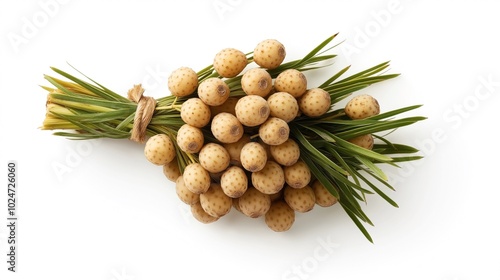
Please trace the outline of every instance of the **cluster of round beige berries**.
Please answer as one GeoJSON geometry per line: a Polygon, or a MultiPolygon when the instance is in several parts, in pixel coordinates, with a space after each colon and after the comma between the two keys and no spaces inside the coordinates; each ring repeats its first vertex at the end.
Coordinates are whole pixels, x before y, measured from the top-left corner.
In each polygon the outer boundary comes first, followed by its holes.
{"type": "MultiPolygon", "coordinates": [[[[326,207],[336,204],[337,200],[319,181],[314,179],[309,168],[300,158],[300,147],[290,134],[289,123],[298,116],[319,117],[331,109],[331,99],[329,93],[320,88],[308,88],[306,76],[296,69],[284,70],[273,80],[268,71],[281,65],[286,55],[284,46],[278,40],[268,39],[259,43],[253,51],[253,61],[259,66],[247,70],[248,58],[243,52],[232,48],[223,49],[214,56],[213,67],[221,77],[208,78],[199,83],[197,73],[189,67],[182,67],[172,72],[168,80],[168,87],[172,94],[178,97],[189,97],[181,104],[180,115],[184,123],[173,137],[162,134],[153,136],[146,142],[145,153],[148,160],[157,165],[162,165],[165,176],[176,184],[176,192],[181,201],[191,206],[193,216],[202,223],[211,223],[226,215],[233,207],[250,218],[264,217],[266,223],[273,231],[287,231],[295,221],[295,212],[304,213],[312,210],[315,205],[326,207]],[[176,147],[188,154],[196,154],[197,161],[186,166],[181,174],[176,158],[176,147]],[[241,75],[241,88],[246,95],[239,97],[230,97],[230,89],[224,80],[241,75]],[[205,134],[209,132],[217,141],[208,141],[205,134]]],[[[352,118],[364,118],[378,110],[373,105],[373,100],[359,99],[346,107],[346,114],[352,118]],[[370,101],[372,107],[361,110],[359,104],[370,101]]],[[[364,146],[369,139],[360,137],[351,141],[364,146]]]]}

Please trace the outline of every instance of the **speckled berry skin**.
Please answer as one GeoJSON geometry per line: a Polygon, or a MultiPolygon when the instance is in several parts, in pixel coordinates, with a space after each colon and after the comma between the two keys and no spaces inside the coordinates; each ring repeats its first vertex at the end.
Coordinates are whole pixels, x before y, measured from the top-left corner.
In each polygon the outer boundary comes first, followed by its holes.
{"type": "Polygon", "coordinates": [[[293,188],[289,186],[285,186],[284,191],[284,199],[289,206],[295,211],[302,213],[310,212],[314,207],[316,202],[315,195],[313,190],[310,186],[306,186],[302,188],[293,188]]]}
{"type": "Polygon", "coordinates": [[[328,207],[333,205],[337,203],[337,198],[330,193],[321,183],[321,182],[317,180],[313,182],[311,186],[314,192],[316,201],[316,204],[322,207],[328,207]]]}
{"type": "Polygon", "coordinates": [[[305,94],[300,98],[298,102],[300,110],[303,114],[309,117],[319,117],[325,114],[330,109],[331,105],[331,98],[328,92],[320,88],[313,88],[308,90],[307,90],[305,94]]]}
{"type": "Polygon", "coordinates": [[[303,73],[295,69],[287,69],[280,73],[276,78],[274,84],[275,89],[279,92],[287,92],[296,98],[300,97],[306,92],[307,88],[307,79],[303,73]]]}
{"type": "Polygon", "coordinates": [[[209,189],[204,193],[200,195],[200,203],[205,212],[210,215],[214,217],[221,217],[229,213],[232,207],[232,198],[226,195],[222,190],[219,184],[212,183],[209,189]]]}
{"type": "Polygon", "coordinates": [[[295,221],[295,212],[287,203],[282,200],[277,200],[272,203],[270,208],[265,215],[265,222],[268,227],[272,230],[276,232],[282,232],[287,231],[291,228],[295,221]]]}
{"type": "Polygon", "coordinates": [[[187,96],[191,94],[195,91],[198,86],[198,77],[195,71],[188,67],[180,67],[171,73],[168,79],[168,87],[172,95],[179,97],[187,96]]]}
{"type": "Polygon", "coordinates": [[[265,148],[260,144],[256,142],[249,142],[243,146],[240,156],[240,160],[243,167],[248,171],[252,172],[256,172],[262,170],[265,166],[267,162],[267,154],[265,148]]]}
{"type": "Polygon", "coordinates": [[[249,95],[243,97],[239,99],[235,107],[235,111],[237,119],[244,125],[250,127],[258,126],[263,123],[268,119],[270,112],[268,103],[263,97],[255,95],[249,95]]]}
{"type": "Polygon", "coordinates": [[[285,142],[289,137],[290,130],[288,124],[283,120],[279,118],[273,117],[269,117],[267,121],[262,124],[259,128],[259,136],[261,140],[265,143],[269,145],[279,145],[285,142]]]}
{"type": "Polygon", "coordinates": [[[254,62],[261,67],[269,69],[273,69],[279,67],[284,60],[286,56],[286,51],[284,45],[278,41],[274,39],[267,39],[258,43],[254,49],[253,56],[254,62]]]}
{"type": "Polygon", "coordinates": [[[215,70],[223,77],[227,78],[231,78],[236,76],[241,73],[248,63],[246,56],[243,52],[233,48],[225,48],[216,54],[214,60],[213,65],[215,70]]]}
{"type": "Polygon", "coordinates": [[[259,68],[252,68],[245,72],[242,76],[241,81],[241,85],[244,92],[248,95],[257,95],[263,97],[267,96],[270,92],[273,86],[272,78],[270,74],[266,70],[259,68]]]}
{"type": "Polygon", "coordinates": [[[174,144],[171,139],[167,135],[163,134],[157,134],[148,139],[145,145],[144,153],[148,161],[156,165],[163,165],[168,163],[172,161],[175,157],[176,153],[174,144]]]}
{"type": "Polygon", "coordinates": [[[211,112],[209,106],[204,103],[200,98],[189,98],[188,100],[184,101],[181,107],[180,115],[182,120],[186,123],[192,126],[196,127],[201,128],[205,126],[210,122],[211,116],[211,112]]]}
{"type": "Polygon", "coordinates": [[[238,199],[239,203],[239,207],[242,213],[247,216],[251,218],[257,218],[265,215],[269,209],[271,205],[271,200],[269,195],[261,192],[254,188],[250,188],[238,199]]]}
{"type": "Polygon", "coordinates": [[[192,192],[185,185],[184,180],[182,175],[177,178],[176,183],[175,190],[176,188],[176,193],[180,200],[186,204],[191,205],[192,205],[199,202],[200,195],[192,192]]]}
{"type": "Polygon", "coordinates": [[[237,198],[243,195],[248,188],[248,180],[247,176],[245,172],[241,167],[235,166],[231,166],[223,173],[221,179],[220,183],[222,189],[226,195],[232,198],[237,198]]]}
{"type": "Polygon", "coordinates": [[[200,151],[203,146],[204,142],[204,136],[200,128],[195,127],[188,124],[184,124],[178,130],[176,139],[178,145],[181,150],[187,153],[196,153],[200,151]]]}
{"type": "Polygon", "coordinates": [[[209,224],[214,222],[220,219],[220,218],[212,216],[205,212],[200,202],[194,203],[196,204],[191,205],[191,212],[194,218],[200,222],[204,224],[209,224]]]}
{"type": "Polygon", "coordinates": [[[374,145],[374,139],[372,135],[370,134],[365,134],[348,140],[349,142],[364,148],[370,150],[372,150],[374,145]]]}
{"type": "Polygon", "coordinates": [[[344,109],[347,116],[352,119],[363,119],[380,114],[380,107],[378,101],[373,97],[367,94],[363,94],[352,98],[346,105],[344,109]]]}
{"type": "Polygon", "coordinates": [[[244,132],[243,126],[237,118],[237,117],[229,113],[223,113],[218,114],[212,119],[211,128],[212,133],[216,139],[223,143],[233,143],[238,141],[242,136],[244,132]]]}
{"type": "Polygon", "coordinates": [[[270,152],[274,160],[281,165],[285,166],[289,166],[295,164],[300,157],[300,148],[296,141],[290,138],[284,142],[283,144],[270,146],[270,152]]]}
{"type": "Polygon", "coordinates": [[[205,80],[201,82],[198,88],[198,97],[206,104],[210,106],[219,106],[226,102],[230,94],[230,90],[227,84],[221,79],[216,77],[212,77],[205,80]]]}
{"type": "Polygon", "coordinates": [[[293,188],[302,188],[309,184],[311,177],[311,172],[309,168],[305,162],[301,160],[299,160],[294,164],[283,168],[284,172],[285,180],[286,184],[293,188]]]}
{"type": "Polygon", "coordinates": [[[284,187],[285,181],[284,173],[283,169],[280,165],[273,161],[268,160],[265,166],[262,170],[252,173],[251,177],[252,185],[258,190],[263,193],[268,194],[273,194],[277,193],[284,187]]]}
{"type": "Polygon", "coordinates": [[[223,171],[229,166],[230,162],[230,156],[226,149],[222,145],[215,143],[208,143],[203,146],[198,155],[199,162],[208,172],[213,173],[218,173],[223,171]]]}
{"type": "Polygon", "coordinates": [[[275,117],[282,119],[288,123],[292,121],[297,115],[299,111],[299,106],[296,98],[290,94],[286,92],[276,92],[269,96],[267,100],[270,110],[270,116],[275,117]]]}
{"type": "Polygon", "coordinates": [[[184,170],[183,176],[185,187],[192,192],[198,194],[205,193],[210,186],[211,182],[211,178],[209,172],[204,169],[201,164],[197,163],[191,163],[186,166],[184,170]]]}

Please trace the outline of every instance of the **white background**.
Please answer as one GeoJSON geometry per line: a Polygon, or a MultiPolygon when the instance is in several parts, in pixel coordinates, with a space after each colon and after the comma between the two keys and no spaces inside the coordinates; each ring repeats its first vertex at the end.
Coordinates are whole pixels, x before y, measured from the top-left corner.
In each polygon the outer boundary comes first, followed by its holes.
{"type": "MultiPolygon", "coordinates": [[[[122,1],[41,0],[37,1],[0,1],[0,127],[0,176],[6,176],[8,159],[18,163],[18,273],[7,272],[6,179],[2,180],[0,211],[2,219],[0,230],[0,279],[54,279],[139,280],[206,277],[221,279],[416,279],[439,280],[500,279],[499,206],[497,112],[500,105],[499,1],[272,1],[256,0],[122,1]],[[375,242],[369,244],[339,206],[323,210],[317,207],[310,213],[298,215],[294,227],[287,233],[275,233],[267,229],[262,219],[251,220],[234,211],[214,224],[203,225],[191,218],[187,208],[176,197],[173,183],[166,180],[160,168],[147,163],[142,152],[142,146],[125,140],[76,142],[57,137],[39,129],[45,114],[44,74],[53,74],[49,67],[54,66],[70,72],[69,63],[111,89],[124,94],[134,84],[143,82],[149,95],[159,97],[168,94],[166,78],[176,67],[185,66],[200,69],[209,64],[217,51],[228,46],[250,52],[259,40],[274,38],[286,44],[288,60],[300,58],[324,39],[337,32],[345,47],[334,49],[340,55],[330,72],[351,64],[354,72],[391,59],[391,73],[403,73],[399,78],[362,91],[376,96],[384,110],[416,104],[425,104],[412,114],[428,116],[428,120],[393,133],[392,140],[420,147],[425,159],[415,164],[404,165],[403,170],[387,169],[397,190],[389,194],[401,207],[393,208],[375,196],[370,198],[365,210],[376,225],[368,228],[375,242]]],[[[312,83],[328,77],[328,71],[311,78],[312,83]]]]}

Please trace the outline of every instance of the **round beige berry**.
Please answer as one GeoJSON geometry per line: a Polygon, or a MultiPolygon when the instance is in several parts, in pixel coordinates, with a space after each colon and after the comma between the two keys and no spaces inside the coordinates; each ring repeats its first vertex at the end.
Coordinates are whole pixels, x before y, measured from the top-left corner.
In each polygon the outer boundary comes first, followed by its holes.
{"type": "Polygon", "coordinates": [[[176,188],[176,193],[180,200],[186,204],[191,205],[192,205],[199,202],[200,195],[195,193],[194,193],[187,188],[184,182],[183,176],[182,175],[177,178],[176,183],[175,190],[176,188]]]}
{"type": "Polygon", "coordinates": [[[278,75],[275,80],[274,86],[277,91],[287,92],[296,98],[298,98],[306,92],[307,88],[307,80],[304,74],[298,70],[294,69],[287,69],[278,75]]]}
{"type": "Polygon", "coordinates": [[[212,118],[218,114],[223,112],[233,114],[231,115],[236,115],[235,108],[236,105],[239,99],[238,97],[229,97],[224,103],[218,106],[210,106],[212,118]]]}
{"type": "Polygon", "coordinates": [[[352,119],[363,119],[380,114],[380,107],[378,101],[373,97],[367,94],[363,94],[352,98],[345,106],[345,112],[348,117],[352,119]]]}
{"type": "Polygon", "coordinates": [[[200,151],[198,155],[199,161],[202,166],[210,173],[216,173],[224,171],[228,167],[230,163],[230,156],[226,149],[222,145],[215,143],[206,143],[200,151]]]}
{"type": "Polygon", "coordinates": [[[226,48],[217,53],[214,59],[213,65],[218,74],[226,78],[231,78],[236,76],[241,73],[246,66],[248,62],[245,54],[237,49],[231,48],[226,48]]]}
{"type": "Polygon", "coordinates": [[[238,141],[242,136],[244,132],[244,129],[237,117],[229,113],[219,113],[212,119],[211,128],[212,133],[216,139],[223,143],[233,143],[238,141]]]}
{"type": "Polygon", "coordinates": [[[192,126],[196,127],[201,128],[207,125],[210,121],[211,116],[211,112],[209,106],[204,103],[201,99],[197,98],[190,98],[182,103],[180,115],[182,120],[186,123],[192,126]]]}
{"type": "Polygon", "coordinates": [[[250,127],[258,126],[263,123],[267,120],[270,113],[269,106],[267,102],[263,97],[255,95],[248,95],[239,99],[235,107],[236,116],[239,121],[244,125],[250,127]]]}
{"type": "Polygon", "coordinates": [[[237,166],[231,166],[223,173],[220,181],[221,187],[225,194],[230,197],[234,198],[238,198],[244,194],[248,187],[248,179],[246,174],[244,170],[237,166]]]}
{"type": "Polygon", "coordinates": [[[194,218],[200,222],[206,224],[212,223],[218,220],[220,218],[212,216],[205,212],[200,202],[194,203],[196,204],[191,205],[191,211],[194,218]]]}
{"type": "Polygon", "coordinates": [[[272,203],[270,208],[265,215],[265,222],[267,226],[271,229],[276,232],[283,232],[289,230],[292,226],[295,221],[295,211],[285,202],[281,200],[277,200],[272,203]]]}
{"type": "Polygon", "coordinates": [[[175,147],[173,142],[170,137],[164,134],[158,134],[149,138],[145,144],[144,153],[148,161],[156,165],[162,165],[166,164],[170,162],[175,158],[176,154],[175,147]]]}
{"type": "Polygon", "coordinates": [[[225,215],[229,212],[232,207],[232,198],[226,195],[222,190],[219,184],[212,183],[209,189],[204,193],[200,195],[200,203],[205,212],[210,215],[214,217],[221,217],[225,215]]]}
{"type": "Polygon", "coordinates": [[[260,42],[255,48],[253,54],[253,58],[256,64],[263,68],[272,69],[276,68],[281,65],[285,58],[286,54],[285,48],[282,43],[274,39],[267,39],[260,42]]]}
{"type": "Polygon", "coordinates": [[[226,102],[230,94],[230,90],[227,84],[221,79],[216,77],[212,77],[205,80],[201,82],[198,88],[198,97],[206,104],[210,106],[219,106],[226,102]]]}
{"type": "Polygon", "coordinates": [[[293,188],[302,188],[309,184],[311,177],[311,172],[309,168],[305,162],[301,160],[290,166],[283,167],[285,179],[286,184],[293,188]]]}
{"type": "Polygon", "coordinates": [[[195,127],[188,124],[183,124],[179,129],[177,133],[177,144],[181,150],[187,153],[196,153],[200,151],[203,145],[204,141],[204,137],[203,133],[200,128],[195,127]]]}
{"type": "Polygon", "coordinates": [[[284,173],[283,169],[280,165],[273,161],[267,161],[267,162],[263,169],[259,171],[252,173],[251,177],[252,185],[261,192],[267,194],[273,194],[277,193],[284,187],[285,181],[284,173]]]}
{"type": "Polygon", "coordinates": [[[163,173],[167,179],[173,182],[175,182],[180,175],[181,177],[182,173],[180,171],[178,163],[176,158],[175,158],[170,162],[168,163],[163,166],[163,173]]]}
{"type": "Polygon", "coordinates": [[[277,117],[282,119],[287,122],[293,121],[297,115],[299,111],[299,106],[296,98],[290,94],[286,92],[276,92],[269,96],[267,100],[270,110],[270,116],[277,117]]]}
{"type": "Polygon", "coordinates": [[[269,209],[271,205],[271,200],[269,195],[261,192],[254,188],[249,188],[238,200],[240,211],[245,215],[252,218],[256,218],[265,215],[269,209]]]}
{"type": "Polygon", "coordinates": [[[302,188],[293,188],[287,185],[284,189],[284,199],[289,206],[294,210],[298,212],[303,213],[307,212],[313,209],[316,202],[315,195],[313,190],[310,186],[306,186],[302,188]]]}
{"type": "Polygon", "coordinates": [[[259,127],[259,136],[261,140],[265,143],[269,145],[278,145],[284,143],[289,137],[290,130],[288,124],[284,120],[275,117],[271,117],[259,127]]]}
{"type": "Polygon", "coordinates": [[[243,146],[240,156],[240,160],[243,167],[248,171],[252,172],[256,172],[262,170],[265,166],[267,162],[267,154],[265,148],[260,144],[256,142],[249,142],[243,146]]]}
{"type": "Polygon", "coordinates": [[[296,141],[290,138],[283,143],[279,145],[270,146],[270,152],[274,160],[278,163],[284,166],[288,166],[292,165],[296,163],[300,156],[300,148],[296,141]]]}
{"type": "Polygon", "coordinates": [[[233,143],[224,143],[223,145],[229,153],[230,154],[231,164],[234,165],[241,166],[240,157],[243,146],[251,141],[251,137],[247,134],[243,134],[243,136],[237,141],[233,143]]]}
{"type": "Polygon", "coordinates": [[[272,79],[271,75],[265,70],[260,68],[252,68],[243,74],[241,80],[241,85],[244,92],[248,95],[257,95],[263,97],[267,96],[270,92],[273,86],[272,79]]]}
{"type": "Polygon", "coordinates": [[[314,88],[306,91],[306,93],[300,98],[298,102],[300,110],[303,114],[309,117],[319,117],[326,113],[330,109],[331,105],[331,98],[328,92],[320,88],[314,88]]]}
{"type": "Polygon", "coordinates": [[[374,139],[372,135],[370,134],[366,134],[353,138],[349,139],[348,141],[354,144],[364,148],[367,149],[372,150],[374,145],[374,139]]]}
{"type": "Polygon", "coordinates": [[[186,187],[193,193],[200,194],[206,192],[210,186],[211,182],[211,178],[209,172],[204,169],[201,164],[197,163],[190,163],[185,167],[183,175],[183,179],[186,187]]]}
{"type": "Polygon", "coordinates": [[[316,180],[311,186],[314,192],[316,201],[316,204],[322,207],[328,207],[333,205],[337,203],[337,198],[329,192],[323,184],[318,180],[316,180]]]}
{"type": "Polygon", "coordinates": [[[168,87],[172,95],[179,97],[187,96],[191,94],[195,91],[198,86],[198,78],[197,74],[193,69],[186,67],[182,67],[177,69],[172,72],[168,79],[168,87]]]}

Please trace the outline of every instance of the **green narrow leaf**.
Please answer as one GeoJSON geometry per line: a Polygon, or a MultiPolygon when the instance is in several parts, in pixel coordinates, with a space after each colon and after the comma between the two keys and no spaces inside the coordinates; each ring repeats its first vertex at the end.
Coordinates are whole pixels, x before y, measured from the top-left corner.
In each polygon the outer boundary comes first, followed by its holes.
{"type": "Polygon", "coordinates": [[[303,148],[308,150],[309,151],[314,154],[316,159],[326,165],[329,166],[341,174],[345,175],[349,174],[339,166],[332,161],[312,145],[310,143],[303,135],[295,126],[291,126],[291,127],[294,137],[296,137],[298,141],[299,146],[303,146],[303,148]]]}
{"type": "Polygon", "coordinates": [[[107,96],[116,100],[116,101],[129,102],[131,101],[129,99],[124,97],[105,87],[99,83],[89,77],[68,63],[70,66],[71,67],[79,73],[101,88],[101,89],[106,95],[107,96]]]}
{"type": "Polygon", "coordinates": [[[362,232],[366,239],[372,243],[374,243],[372,238],[366,229],[359,220],[357,216],[348,208],[341,204],[343,208],[347,214],[352,220],[361,232],[362,232]]]}
{"type": "Polygon", "coordinates": [[[356,171],[355,171],[360,178],[381,197],[390,204],[394,207],[398,208],[399,207],[397,203],[388,196],[378,188],[369,180],[363,176],[362,175],[360,172],[356,171]]]}
{"type": "Polygon", "coordinates": [[[359,162],[363,164],[376,175],[383,180],[387,181],[388,179],[385,173],[379,168],[371,161],[363,157],[358,155],[354,155],[354,156],[359,162]]]}
{"type": "Polygon", "coordinates": [[[338,34],[338,33],[335,34],[329,37],[321,43],[304,57],[304,58],[297,63],[298,64],[302,63],[307,61],[313,57],[332,41],[338,34]]]}
{"type": "Polygon", "coordinates": [[[380,162],[389,162],[392,160],[391,158],[386,156],[361,147],[342,139],[333,134],[330,135],[335,139],[335,140],[338,145],[347,149],[352,152],[352,153],[370,158],[380,162]]]}
{"type": "Polygon", "coordinates": [[[350,162],[349,164],[353,165],[355,171],[357,167],[357,169],[365,171],[366,173],[367,174],[371,176],[378,181],[383,184],[387,187],[393,191],[395,191],[395,188],[387,181],[382,179],[377,176],[373,176],[375,175],[369,171],[367,168],[360,164],[356,162],[350,162]]]}
{"type": "Polygon", "coordinates": [[[366,119],[375,120],[380,120],[392,117],[406,112],[420,108],[423,105],[411,105],[413,106],[409,106],[397,109],[382,113],[379,114],[368,118],[366,119]]]}
{"type": "Polygon", "coordinates": [[[328,79],[323,83],[318,87],[323,89],[332,83],[336,80],[346,72],[348,71],[348,69],[352,66],[348,66],[342,69],[330,78],[328,79]]]}

